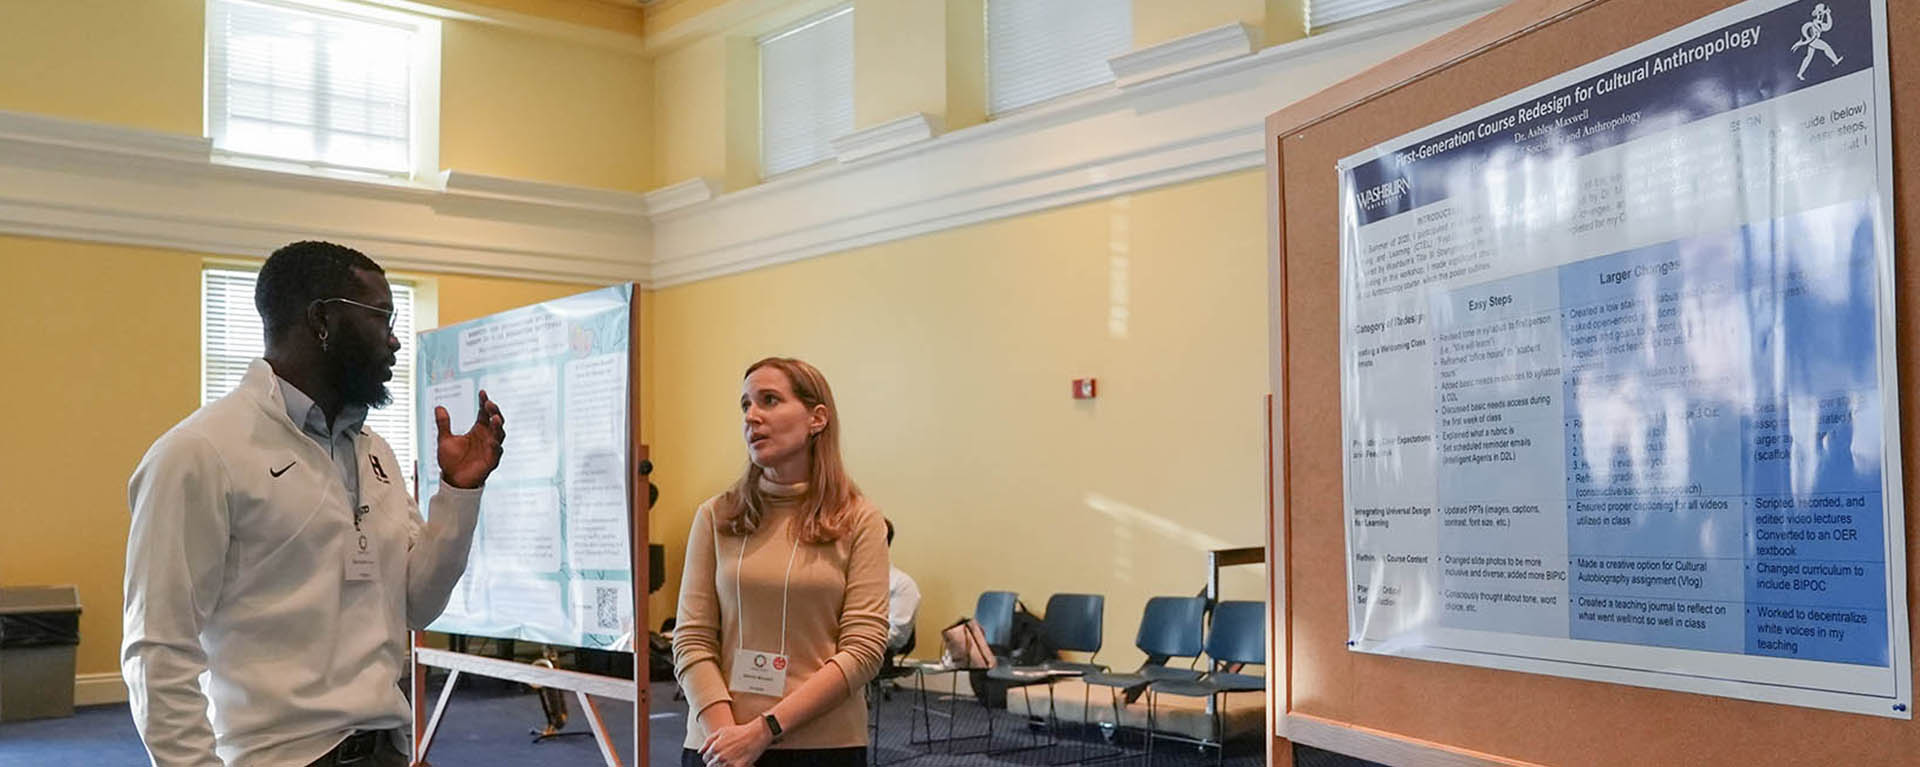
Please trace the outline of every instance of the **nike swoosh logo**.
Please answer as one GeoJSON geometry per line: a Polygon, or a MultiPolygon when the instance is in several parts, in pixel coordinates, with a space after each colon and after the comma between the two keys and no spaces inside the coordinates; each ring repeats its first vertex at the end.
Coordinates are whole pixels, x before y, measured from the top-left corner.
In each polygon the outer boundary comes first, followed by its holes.
{"type": "Polygon", "coordinates": [[[289,463],[286,467],[284,467],[278,470],[269,470],[272,477],[277,478],[283,475],[287,471],[291,469],[298,461],[289,463]]]}

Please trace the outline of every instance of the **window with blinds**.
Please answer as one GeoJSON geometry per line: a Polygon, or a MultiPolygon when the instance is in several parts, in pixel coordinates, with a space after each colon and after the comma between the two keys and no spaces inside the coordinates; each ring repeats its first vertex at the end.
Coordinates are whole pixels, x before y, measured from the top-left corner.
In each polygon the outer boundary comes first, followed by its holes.
{"type": "Polygon", "coordinates": [[[1108,60],[1132,50],[1132,0],[986,0],[988,114],[996,115],[1114,80],[1108,60]]]}
{"type": "Polygon", "coordinates": [[[1317,32],[1326,26],[1413,4],[1424,0],[1307,0],[1306,20],[1309,33],[1317,32]]]}
{"type": "Polygon", "coordinates": [[[216,151],[228,156],[289,161],[313,167],[408,176],[424,158],[421,126],[426,120],[415,112],[438,98],[423,98],[424,78],[437,78],[438,23],[431,19],[325,0],[213,0],[208,4],[206,125],[216,151]]]}
{"type": "MultiPolygon", "coordinates": [[[[263,325],[253,302],[256,271],[219,268],[203,269],[202,290],[202,406],[212,402],[238,387],[251,361],[264,355],[263,325]]],[[[415,460],[413,375],[415,346],[414,289],[405,283],[390,282],[396,311],[394,333],[402,341],[392,378],[387,385],[393,398],[389,406],[370,412],[366,425],[388,441],[410,477],[415,460]]]]}
{"type": "Polygon", "coordinates": [[[763,178],[816,164],[835,155],[831,140],[853,131],[853,9],[850,4],[758,40],[760,71],[761,155],[763,178]]]}

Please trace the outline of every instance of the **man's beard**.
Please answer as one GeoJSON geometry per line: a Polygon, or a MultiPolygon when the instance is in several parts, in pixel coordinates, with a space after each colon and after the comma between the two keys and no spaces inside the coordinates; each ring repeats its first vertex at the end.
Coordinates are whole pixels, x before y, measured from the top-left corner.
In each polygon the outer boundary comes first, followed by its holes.
{"type": "Polygon", "coordinates": [[[384,407],[393,399],[381,376],[386,367],[386,356],[371,345],[348,342],[334,345],[325,355],[330,375],[342,397],[343,404],[366,406],[369,410],[384,407]]]}

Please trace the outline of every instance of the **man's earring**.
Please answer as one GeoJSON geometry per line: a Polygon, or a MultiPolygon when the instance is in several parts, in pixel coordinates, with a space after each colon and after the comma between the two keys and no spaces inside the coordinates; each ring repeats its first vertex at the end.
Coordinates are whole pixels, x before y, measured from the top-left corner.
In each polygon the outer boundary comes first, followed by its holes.
{"type": "Polygon", "coordinates": [[[321,350],[324,352],[330,351],[326,332],[324,330],[318,333],[318,339],[320,343],[321,350]]]}

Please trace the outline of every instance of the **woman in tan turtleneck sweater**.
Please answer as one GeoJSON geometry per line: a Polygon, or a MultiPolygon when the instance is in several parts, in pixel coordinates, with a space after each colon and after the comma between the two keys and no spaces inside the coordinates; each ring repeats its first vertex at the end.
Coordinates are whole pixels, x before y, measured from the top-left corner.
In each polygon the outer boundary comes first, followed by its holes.
{"type": "Polygon", "coordinates": [[[826,380],[814,366],[791,358],[768,358],[748,367],[740,399],[749,464],[732,488],[700,505],[692,521],[673,641],[676,673],[691,711],[682,767],[786,767],[791,765],[860,767],[866,763],[867,731],[865,688],[881,665],[887,633],[889,566],[884,520],[847,476],[839,452],[838,413],[826,380]]]}

